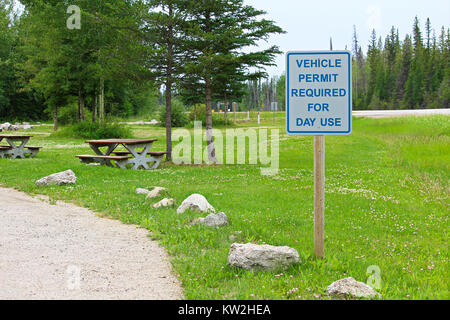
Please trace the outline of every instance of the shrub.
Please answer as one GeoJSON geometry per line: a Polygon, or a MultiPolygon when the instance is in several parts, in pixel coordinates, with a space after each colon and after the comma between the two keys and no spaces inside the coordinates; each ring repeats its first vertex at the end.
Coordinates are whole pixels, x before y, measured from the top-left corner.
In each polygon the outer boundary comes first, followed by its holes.
{"type": "Polygon", "coordinates": [[[99,139],[122,138],[131,138],[132,136],[131,130],[127,127],[123,125],[105,123],[105,124],[94,123],[86,121],[75,124],[67,126],[63,128],[59,131],[51,135],[53,136],[66,137],[76,138],[91,139],[99,139]]]}
{"type": "MultiPolygon", "coordinates": [[[[172,127],[183,127],[188,123],[188,119],[184,105],[181,102],[177,100],[173,100],[172,103],[172,117],[171,119],[172,127]]],[[[165,126],[166,120],[166,109],[164,105],[161,109],[160,114],[160,122],[161,126],[165,126]]]]}
{"type": "MultiPolygon", "coordinates": [[[[63,107],[58,110],[58,122],[60,125],[64,125],[75,124],[78,122],[78,107],[76,104],[73,104],[63,107]]],[[[92,113],[88,108],[84,108],[85,116],[86,119],[91,119],[92,115],[92,113]]]]}

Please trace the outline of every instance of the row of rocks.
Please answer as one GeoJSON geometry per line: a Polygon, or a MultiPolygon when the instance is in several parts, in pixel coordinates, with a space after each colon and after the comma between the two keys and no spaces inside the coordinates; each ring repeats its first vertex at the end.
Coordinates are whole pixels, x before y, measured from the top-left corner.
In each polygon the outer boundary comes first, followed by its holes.
{"type": "MultiPolygon", "coordinates": [[[[245,244],[233,243],[231,246],[228,257],[228,264],[232,267],[242,268],[247,270],[266,271],[273,271],[285,269],[294,264],[300,263],[299,255],[297,251],[291,247],[283,246],[260,245],[249,243],[245,244]]],[[[353,277],[348,277],[334,282],[327,287],[327,293],[330,297],[343,298],[380,298],[383,297],[371,287],[365,283],[356,281],[353,277]]]]}
{"type": "MultiPolygon", "coordinates": [[[[211,227],[222,227],[229,224],[227,216],[222,212],[215,214],[216,211],[203,195],[199,194],[192,194],[182,202],[182,203],[177,209],[177,213],[181,214],[188,210],[204,213],[212,213],[203,219],[203,217],[197,218],[192,221],[192,225],[199,224],[211,227]]],[[[163,193],[168,190],[162,187],[153,187],[152,191],[142,188],[136,188],[135,193],[146,195],[146,199],[151,199],[161,197],[163,193]]],[[[156,209],[173,206],[175,203],[175,199],[165,198],[151,206],[156,209]]]]}
{"type": "Polygon", "coordinates": [[[26,130],[33,129],[33,126],[28,123],[24,123],[20,124],[18,123],[14,124],[14,125],[8,122],[4,122],[6,123],[0,124],[0,131],[9,131],[26,130]]]}
{"type": "MultiPolygon", "coordinates": [[[[293,248],[286,246],[281,246],[261,245],[250,243],[245,244],[237,243],[232,243],[228,256],[228,265],[232,267],[258,271],[272,271],[285,269],[293,265],[301,262],[297,251],[293,248]]],[[[184,200],[177,210],[178,215],[188,210],[206,213],[212,212],[207,217],[195,219],[191,224],[201,224],[210,227],[220,227],[228,225],[228,217],[222,212],[215,214],[216,210],[212,207],[204,196],[199,194],[193,194],[184,200]]],[[[356,281],[353,277],[349,277],[334,282],[327,287],[327,293],[330,297],[343,298],[381,298],[382,296],[367,284],[356,281]]],[[[76,176],[72,170],[66,170],[66,171],[53,174],[35,181],[37,186],[54,185],[76,184],[76,176]]],[[[168,190],[161,187],[155,187],[151,190],[137,188],[135,193],[146,195],[147,200],[160,197],[168,190]]],[[[164,199],[152,205],[153,208],[171,207],[176,203],[174,199],[164,198],[164,199]]]]}
{"type": "Polygon", "coordinates": [[[129,122],[121,122],[118,124],[135,125],[157,125],[160,123],[156,120],[154,119],[148,122],[143,121],[129,122]]]}

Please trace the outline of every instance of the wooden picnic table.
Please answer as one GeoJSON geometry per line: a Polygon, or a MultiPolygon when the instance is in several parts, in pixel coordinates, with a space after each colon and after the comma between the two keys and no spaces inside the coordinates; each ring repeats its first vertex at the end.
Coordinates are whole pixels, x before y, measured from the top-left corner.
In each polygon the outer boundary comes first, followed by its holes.
{"type": "Polygon", "coordinates": [[[0,145],[0,158],[4,158],[5,156],[9,156],[14,159],[19,158],[25,158],[26,154],[31,158],[37,155],[37,154],[42,147],[38,147],[26,146],[32,136],[30,135],[0,135],[0,143],[4,138],[9,145],[0,145]]]}
{"type": "Polygon", "coordinates": [[[147,170],[157,168],[161,162],[166,152],[149,152],[153,144],[158,139],[105,139],[101,140],[91,140],[85,141],[95,153],[95,155],[76,155],[83,163],[99,163],[114,167],[113,162],[121,169],[126,169],[127,165],[132,165],[131,169],[136,170],[142,167],[147,170]],[[128,151],[113,151],[121,145],[128,151]],[[104,153],[99,149],[103,147],[108,147],[104,153]],[[154,165],[149,166],[150,162],[154,165]],[[136,149],[143,149],[140,151],[136,149]]]}

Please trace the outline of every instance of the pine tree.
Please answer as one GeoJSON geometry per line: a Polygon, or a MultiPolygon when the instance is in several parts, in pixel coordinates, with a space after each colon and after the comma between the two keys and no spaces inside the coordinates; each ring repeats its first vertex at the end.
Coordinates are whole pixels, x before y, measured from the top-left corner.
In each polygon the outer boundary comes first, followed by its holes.
{"type": "Polygon", "coordinates": [[[283,33],[282,29],[276,26],[274,22],[259,18],[264,12],[243,4],[243,0],[204,0],[200,3],[189,2],[188,10],[191,22],[187,37],[192,40],[189,44],[190,59],[186,65],[186,74],[196,74],[202,81],[197,84],[203,88],[205,94],[207,143],[209,162],[217,163],[212,132],[212,100],[214,96],[214,81],[221,81],[215,76],[218,75],[222,80],[227,78],[226,74],[231,71],[231,78],[244,79],[257,79],[267,76],[264,67],[272,65],[275,55],[281,53],[275,45],[264,51],[245,53],[242,49],[254,45],[260,40],[267,40],[272,33],[283,33]],[[230,61],[235,61],[236,68],[228,68],[230,61]],[[254,71],[250,72],[251,67],[254,71]]]}
{"type": "Polygon", "coordinates": [[[411,64],[411,68],[408,79],[406,85],[406,89],[404,97],[404,100],[408,108],[418,108],[423,107],[425,83],[426,81],[424,63],[425,65],[425,59],[421,32],[418,18],[416,17],[414,21],[413,32],[413,56],[411,64]]]}
{"type": "Polygon", "coordinates": [[[377,46],[377,39],[376,32],[373,28],[371,38],[369,43],[367,57],[368,79],[368,86],[366,98],[366,105],[369,106],[372,100],[373,95],[374,95],[377,82],[377,72],[379,56],[379,52],[377,46]]]}

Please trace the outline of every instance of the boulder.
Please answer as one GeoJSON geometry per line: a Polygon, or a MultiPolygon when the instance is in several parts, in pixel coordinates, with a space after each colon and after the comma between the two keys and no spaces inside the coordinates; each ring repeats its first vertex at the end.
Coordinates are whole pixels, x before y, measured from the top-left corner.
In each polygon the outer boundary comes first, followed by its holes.
{"type": "Polygon", "coordinates": [[[205,218],[199,218],[193,223],[196,224],[200,224],[211,227],[222,227],[228,225],[228,219],[226,215],[222,212],[221,212],[217,214],[211,214],[209,215],[205,218]]]}
{"type": "Polygon", "coordinates": [[[205,213],[207,212],[211,212],[215,213],[215,209],[211,206],[203,195],[197,194],[192,194],[192,195],[185,199],[177,210],[177,213],[183,213],[187,210],[197,211],[205,213]]]}
{"type": "Polygon", "coordinates": [[[371,287],[365,283],[356,281],[353,277],[349,277],[337,281],[333,283],[327,287],[327,295],[332,296],[339,298],[348,298],[346,297],[355,298],[372,298],[376,297],[381,298],[382,296],[378,293],[371,287]]]}
{"type": "Polygon", "coordinates": [[[171,199],[165,198],[159,202],[152,205],[153,208],[158,209],[164,207],[166,207],[173,206],[175,202],[174,199],[171,199]]]}
{"type": "Polygon", "coordinates": [[[0,128],[4,131],[9,131],[9,129],[12,125],[10,123],[6,122],[2,124],[1,123],[0,128]]]}
{"type": "Polygon", "coordinates": [[[136,188],[135,192],[140,195],[141,194],[147,195],[149,192],[149,190],[141,188],[136,188]]]}
{"type": "Polygon", "coordinates": [[[73,171],[69,169],[70,170],[68,170],[50,175],[37,180],[35,184],[39,186],[56,185],[60,185],[75,184],[77,179],[73,171]]]}
{"type": "Polygon", "coordinates": [[[166,189],[167,188],[159,187],[154,187],[152,190],[147,193],[147,199],[151,199],[153,198],[160,197],[166,189]]]}
{"type": "Polygon", "coordinates": [[[237,267],[249,270],[260,270],[271,271],[280,269],[284,269],[295,263],[299,263],[299,254],[295,249],[285,246],[258,245],[250,243],[244,244],[233,243],[231,246],[228,258],[228,264],[233,267],[237,267]]]}

